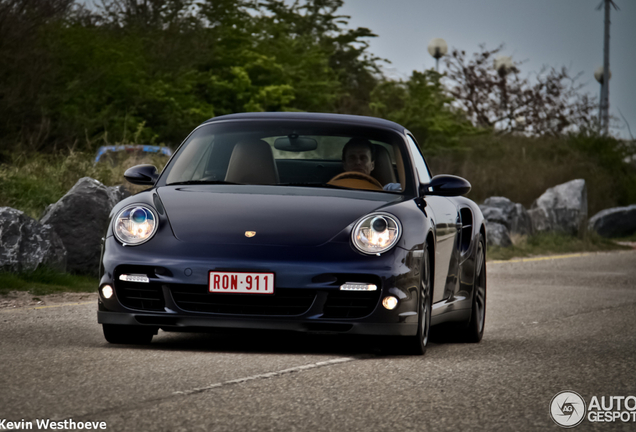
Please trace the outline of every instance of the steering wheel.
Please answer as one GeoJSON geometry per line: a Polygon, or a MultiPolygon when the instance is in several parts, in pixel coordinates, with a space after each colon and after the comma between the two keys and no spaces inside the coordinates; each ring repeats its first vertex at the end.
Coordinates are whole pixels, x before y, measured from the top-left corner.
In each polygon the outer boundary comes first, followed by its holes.
{"type": "Polygon", "coordinates": [[[358,189],[375,190],[383,190],[383,187],[381,183],[373,177],[369,175],[355,171],[348,171],[339,174],[332,178],[327,184],[331,185],[340,186],[358,189]]]}

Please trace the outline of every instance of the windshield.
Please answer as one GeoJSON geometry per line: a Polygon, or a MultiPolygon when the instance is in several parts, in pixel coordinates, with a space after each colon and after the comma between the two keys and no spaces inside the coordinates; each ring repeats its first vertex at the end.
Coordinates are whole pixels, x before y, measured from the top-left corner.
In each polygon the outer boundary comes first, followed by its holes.
{"type": "Polygon", "coordinates": [[[407,181],[402,158],[404,144],[399,134],[381,129],[340,124],[336,125],[303,121],[258,121],[250,120],[213,123],[198,128],[180,148],[166,170],[167,176],[165,181],[167,185],[186,184],[216,184],[220,183],[262,185],[296,186],[358,189],[401,194],[407,181]]]}

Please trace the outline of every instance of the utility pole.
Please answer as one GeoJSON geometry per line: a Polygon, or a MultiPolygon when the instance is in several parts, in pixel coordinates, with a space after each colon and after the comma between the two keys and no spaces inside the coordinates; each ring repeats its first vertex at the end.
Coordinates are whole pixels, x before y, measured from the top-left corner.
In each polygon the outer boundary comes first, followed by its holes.
{"type": "Polygon", "coordinates": [[[607,79],[602,79],[600,108],[601,114],[601,130],[604,135],[608,135],[609,131],[609,73],[610,69],[609,60],[610,38],[610,6],[612,6],[616,9],[618,9],[613,0],[604,0],[597,9],[599,9],[604,6],[605,17],[604,20],[604,40],[603,63],[603,70],[607,76],[607,79]]]}

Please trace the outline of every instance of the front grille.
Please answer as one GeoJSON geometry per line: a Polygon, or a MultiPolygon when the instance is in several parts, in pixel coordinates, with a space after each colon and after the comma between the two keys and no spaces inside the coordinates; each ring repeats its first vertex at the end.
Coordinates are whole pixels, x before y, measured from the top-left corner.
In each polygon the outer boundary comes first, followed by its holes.
{"type": "Polygon", "coordinates": [[[323,318],[359,318],[364,317],[372,313],[378,302],[380,295],[380,289],[373,291],[352,291],[330,290],[328,293],[327,300],[323,309],[323,318]]]}
{"type": "Polygon", "coordinates": [[[152,311],[164,311],[165,305],[161,284],[152,282],[150,283],[126,282],[127,281],[115,280],[115,287],[117,296],[122,305],[132,309],[152,311]]]}
{"type": "Polygon", "coordinates": [[[266,315],[289,316],[301,315],[309,310],[316,296],[316,291],[311,289],[300,289],[276,288],[274,295],[234,294],[226,294],[210,293],[207,285],[182,285],[172,284],[170,288],[173,298],[178,307],[185,311],[243,315],[266,315]]]}

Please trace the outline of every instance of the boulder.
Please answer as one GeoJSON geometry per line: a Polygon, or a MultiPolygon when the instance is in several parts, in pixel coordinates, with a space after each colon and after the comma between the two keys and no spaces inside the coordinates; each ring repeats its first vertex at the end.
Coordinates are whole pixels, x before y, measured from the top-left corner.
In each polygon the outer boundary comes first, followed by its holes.
{"type": "Polygon", "coordinates": [[[104,235],[107,226],[109,213],[116,203],[130,194],[122,187],[108,187],[96,180],[89,177],[83,177],[61,199],[47,208],[41,222],[52,226],[63,242],[68,254],[67,268],[70,272],[94,275],[98,274],[101,249],[101,239],[104,235]]]}
{"type": "Polygon", "coordinates": [[[636,233],[636,205],[631,205],[626,207],[619,207],[602,210],[591,218],[588,223],[588,228],[595,231],[600,235],[604,237],[615,237],[628,236],[636,233]]]}
{"type": "Polygon", "coordinates": [[[577,179],[548,189],[534,202],[529,212],[534,232],[556,231],[574,235],[582,234],[586,227],[588,209],[587,204],[587,192],[585,180],[581,179],[577,179]]]}
{"type": "Polygon", "coordinates": [[[62,272],[66,270],[67,253],[62,241],[50,225],[44,225],[26,215],[21,211],[8,207],[0,207],[0,270],[15,272],[26,272],[35,270],[41,264],[62,272]]]}
{"type": "Polygon", "coordinates": [[[486,219],[486,230],[487,244],[490,246],[511,247],[512,243],[508,229],[505,225],[495,222],[491,222],[486,219]]]}
{"type": "Polygon", "coordinates": [[[526,209],[521,204],[513,202],[507,198],[503,197],[490,197],[484,201],[480,208],[485,219],[491,222],[499,223],[507,227],[511,235],[529,235],[533,232],[531,219],[526,209]]]}

